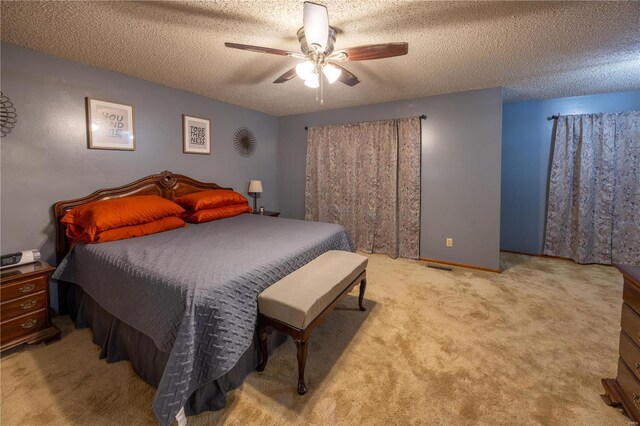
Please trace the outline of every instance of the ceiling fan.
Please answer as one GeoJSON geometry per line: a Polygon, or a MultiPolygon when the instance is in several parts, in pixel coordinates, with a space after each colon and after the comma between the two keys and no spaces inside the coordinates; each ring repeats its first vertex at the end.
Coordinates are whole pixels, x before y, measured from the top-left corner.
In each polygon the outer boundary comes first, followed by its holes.
{"type": "MultiPolygon", "coordinates": [[[[305,60],[286,72],[273,82],[277,84],[286,82],[293,79],[296,75],[303,79],[306,86],[312,88],[319,89],[320,94],[319,99],[322,104],[322,94],[325,77],[329,85],[337,81],[352,87],[361,82],[355,75],[336,62],[373,60],[405,55],[408,53],[408,43],[402,42],[366,45],[337,50],[333,50],[336,39],[336,30],[329,25],[327,8],[322,5],[306,1],[304,5],[303,16],[303,27],[298,30],[297,34],[301,49],[301,53],[272,48],[234,43],[225,43],[225,47],[243,50],[291,57],[305,60]]],[[[318,98],[318,90],[315,97],[318,98]]]]}

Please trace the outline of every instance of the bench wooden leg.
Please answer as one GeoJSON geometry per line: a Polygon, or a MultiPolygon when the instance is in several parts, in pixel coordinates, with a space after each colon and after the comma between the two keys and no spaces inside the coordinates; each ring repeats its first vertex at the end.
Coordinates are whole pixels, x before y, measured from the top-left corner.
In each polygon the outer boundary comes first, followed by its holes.
{"type": "Polygon", "coordinates": [[[262,358],[261,363],[257,366],[256,370],[262,372],[265,368],[268,361],[268,352],[267,339],[268,335],[266,326],[260,326],[259,331],[259,340],[262,358]]]}
{"type": "Polygon", "coordinates": [[[294,339],[297,349],[298,371],[298,381],[297,390],[299,395],[303,395],[307,393],[307,389],[304,378],[305,369],[307,357],[308,345],[308,340],[302,340],[302,341],[294,339]]]}
{"type": "Polygon", "coordinates": [[[366,311],[366,309],[363,304],[364,296],[366,288],[366,282],[367,284],[366,278],[363,278],[360,283],[359,294],[359,307],[361,311],[366,311]]]}

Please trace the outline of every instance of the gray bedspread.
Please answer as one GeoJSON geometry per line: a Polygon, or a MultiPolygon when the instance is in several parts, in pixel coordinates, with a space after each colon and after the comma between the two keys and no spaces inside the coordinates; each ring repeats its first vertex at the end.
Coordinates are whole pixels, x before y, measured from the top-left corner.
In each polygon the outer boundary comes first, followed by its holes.
{"type": "Polygon", "coordinates": [[[328,250],[354,251],[354,246],[347,232],[341,226],[330,224],[244,214],[239,216],[142,237],[98,244],[77,245],[59,265],[53,277],[77,284],[106,310],[121,320],[152,338],[158,349],[171,354],[154,399],[153,408],[155,415],[162,424],[169,425],[194,390],[228,372],[252,343],[257,317],[257,296],[264,289],[328,250]]]}

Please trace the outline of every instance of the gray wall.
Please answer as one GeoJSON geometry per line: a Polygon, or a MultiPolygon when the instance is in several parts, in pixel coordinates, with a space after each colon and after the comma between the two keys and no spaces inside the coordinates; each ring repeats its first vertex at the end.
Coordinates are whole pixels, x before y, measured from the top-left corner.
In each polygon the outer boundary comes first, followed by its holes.
{"type": "Polygon", "coordinates": [[[51,207],[54,202],[86,195],[97,189],[124,184],[144,176],[166,170],[184,174],[199,180],[232,187],[245,195],[249,179],[262,179],[265,192],[259,202],[272,210],[277,210],[276,161],[278,119],[272,116],[152,83],[7,44],[1,44],[1,88],[17,108],[18,124],[11,134],[1,140],[1,253],[40,248],[46,261],[54,262],[54,230],[51,217],[51,207]],[[136,152],[87,150],[85,110],[85,96],[131,104],[135,108],[136,152]],[[184,113],[211,119],[212,155],[182,154],[181,117],[184,113]],[[258,142],[256,153],[249,159],[241,158],[233,149],[233,133],[243,125],[254,131],[258,142]]]}
{"type": "Polygon", "coordinates": [[[552,114],[575,114],[640,110],[640,91],[624,92],[513,103],[504,105],[503,116],[502,176],[501,249],[532,254],[542,254],[543,245],[547,197],[547,188],[554,122],[545,119],[552,114]]]}
{"type": "Polygon", "coordinates": [[[410,100],[325,111],[300,115],[280,117],[278,133],[278,167],[279,205],[284,217],[304,218],[304,200],[306,133],[304,127],[404,117],[427,114],[422,129],[422,186],[421,257],[453,262],[499,270],[502,91],[500,87],[489,89],[410,100]],[[454,248],[445,247],[446,237],[454,238],[454,248]]]}

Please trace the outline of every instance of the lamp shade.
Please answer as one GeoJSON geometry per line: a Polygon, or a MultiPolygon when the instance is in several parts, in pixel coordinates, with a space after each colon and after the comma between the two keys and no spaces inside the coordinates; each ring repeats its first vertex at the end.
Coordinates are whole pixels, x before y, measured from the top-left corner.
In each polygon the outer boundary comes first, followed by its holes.
{"type": "Polygon", "coordinates": [[[342,70],[331,64],[327,64],[323,67],[322,71],[323,73],[326,77],[329,83],[332,84],[339,78],[342,72],[342,70]]]}
{"type": "Polygon", "coordinates": [[[295,67],[297,75],[303,80],[306,80],[313,72],[315,68],[315,66],[313,62],[309,61],[305,61],[305,62],[299,64],[295,67]]]}
{"type": "Polygon", "coordinates": [[[311,73],[307,78],[304,83],[306,87],[314,88],[318,88],[319,86],[319,74],[315,73],[311,73]]]}
{"type": "Polygon", "coordinates": [[[263,192],[261,180],[251,180],[249,184],[249,187],[248,192],[253,193],[259,193],[263,192]]]}

